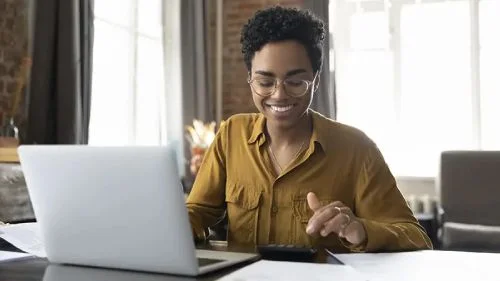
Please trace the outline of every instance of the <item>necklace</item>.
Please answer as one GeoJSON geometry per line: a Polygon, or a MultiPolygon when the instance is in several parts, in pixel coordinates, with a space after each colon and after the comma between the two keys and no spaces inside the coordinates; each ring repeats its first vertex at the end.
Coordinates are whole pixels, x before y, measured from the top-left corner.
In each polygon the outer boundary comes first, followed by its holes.
{"type": "MultiPolygon", "coordinates": [[[[282,173],[283,171],[283,169],[280,164],[271,147],[271,145],[269,145],[269,150],[273,159],[274,163],[275,162],[279,169],[279,172],[282,173]]],[[[297,158],[297,157],[302,150],[303,147],[305,143],[305,139],[301,144],[299,148],[290,162],[290,163],[297,158]]]]}

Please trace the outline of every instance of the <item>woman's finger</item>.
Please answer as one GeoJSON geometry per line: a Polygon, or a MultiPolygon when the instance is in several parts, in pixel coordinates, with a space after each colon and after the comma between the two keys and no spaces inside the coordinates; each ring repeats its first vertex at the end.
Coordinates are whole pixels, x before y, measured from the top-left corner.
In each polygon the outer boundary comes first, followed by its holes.
{"type": "Polygon", "coordinates": [[[319,209],[310,219],[306,231],[309,235],[317,232],[322,229],[324,224],[329,220],[336,216],[339,212],[340,208],[344,207],[344,203],[337,201],[319,209]]]}
{"type": "Polygon", "coordinates": [[[340,234],[343,229],[348,226],[348,225],[351,221],[350,210],[348,207],[342,207],[341,209],[340,207],[340,212],[333,218],[326,222],[320,232],[320,235],[325,236],[323,237],[327,236],[333,232],[334,233],[340,234]]]}

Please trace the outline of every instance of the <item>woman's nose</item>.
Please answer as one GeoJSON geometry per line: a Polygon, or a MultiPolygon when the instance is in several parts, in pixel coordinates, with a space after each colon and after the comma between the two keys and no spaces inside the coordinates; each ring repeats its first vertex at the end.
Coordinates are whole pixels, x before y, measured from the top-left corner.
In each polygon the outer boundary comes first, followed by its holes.
{"type": "Polygon", "coordinates": [[[288,98],[284,84],[282,81],[278,81],[276,87],[276,88],[273,94],[271,95],[276,99],[283,99],[288,98]]]}

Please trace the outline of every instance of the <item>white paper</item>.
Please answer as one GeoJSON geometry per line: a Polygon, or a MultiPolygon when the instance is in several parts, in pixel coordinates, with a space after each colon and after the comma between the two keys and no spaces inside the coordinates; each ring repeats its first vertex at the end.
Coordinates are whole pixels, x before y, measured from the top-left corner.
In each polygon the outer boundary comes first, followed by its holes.
{"type": "Polygon", "coordinates": [[[5,251],[0,251],[0,262],[12,261],[17,260],[31,258],[35,257],[34,256],[30,254],[24,253],[15,252],[5,251]]]}
{"type": "Polygon", "coordinates": [[[16,247],[21,250],[30,254],[40,257],[46,257],[45,250],[42,243],[38,228],[36,223],[23,223],[21,224],[15,224],[0,226],[0,237],[16,247]]]}
{"type": "Polygon", "coordinates": [[[345,264],[351,266],[358,271],[366,275],[372,280],[403,280],[407,281],[418,280],[499,280],[498,271],[497,267],[500,263],[500,254],[447,251],[429,250],[422,251],[395,253],[361,254],[336,254],[335,256],[345,264]]]}
{"type": "Polygon", "coordinates": [[[343,280],[356,281],[365,281],[370,280],[360,273],[359,273],[350,266],[330,264],[310,263],[287,262],[271,261],[261,260],[245,267],[225,276],[217,280],[224,281],[250,281],[283,280],[292,281],[296,280],[321,281],[343,280]]]}

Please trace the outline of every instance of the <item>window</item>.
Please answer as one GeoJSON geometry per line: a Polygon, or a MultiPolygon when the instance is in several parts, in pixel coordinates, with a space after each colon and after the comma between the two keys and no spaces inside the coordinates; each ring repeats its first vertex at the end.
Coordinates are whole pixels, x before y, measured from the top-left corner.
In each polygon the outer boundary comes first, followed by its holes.
{"type": "Polygon", "coordinates": [[[500,1],[494,0],[419,0],[331,0],[330,24],[335,46],[335,62],[338,110],[337,119],[341,122],[360,128],[378,144],[394,174],[398,176],[423,177],[433,177],[437,174],[440,154],[443,150],[464,149],[500,149],[500,130],[498,124],[500,117],[500,80],[495,74],[500,64],[500,38],[496,27],[500,25],[500,1]]]}
{"type": "Polygon", "coordinates": [[[164,120],[165,90],[164,53],[163,45],[162,4],[161,0],[100,0],[95,2],[95,26],[91,115],[89,130],[89,145],[154,145],[163,143],[165,136],[164,120]]]}
{"type": "Polygon", "coordinates": [[[496,150],[500,149],[500,80],[498,75],[500,64],[500,37],[498,27],[500,24],[500,1],[494,0],[483,1],[479,3],[479,37],[480,57],[479,64],[480,78],[481,116],[481,130],[483,138],[481,143],[484,149],[496,150]]]}

